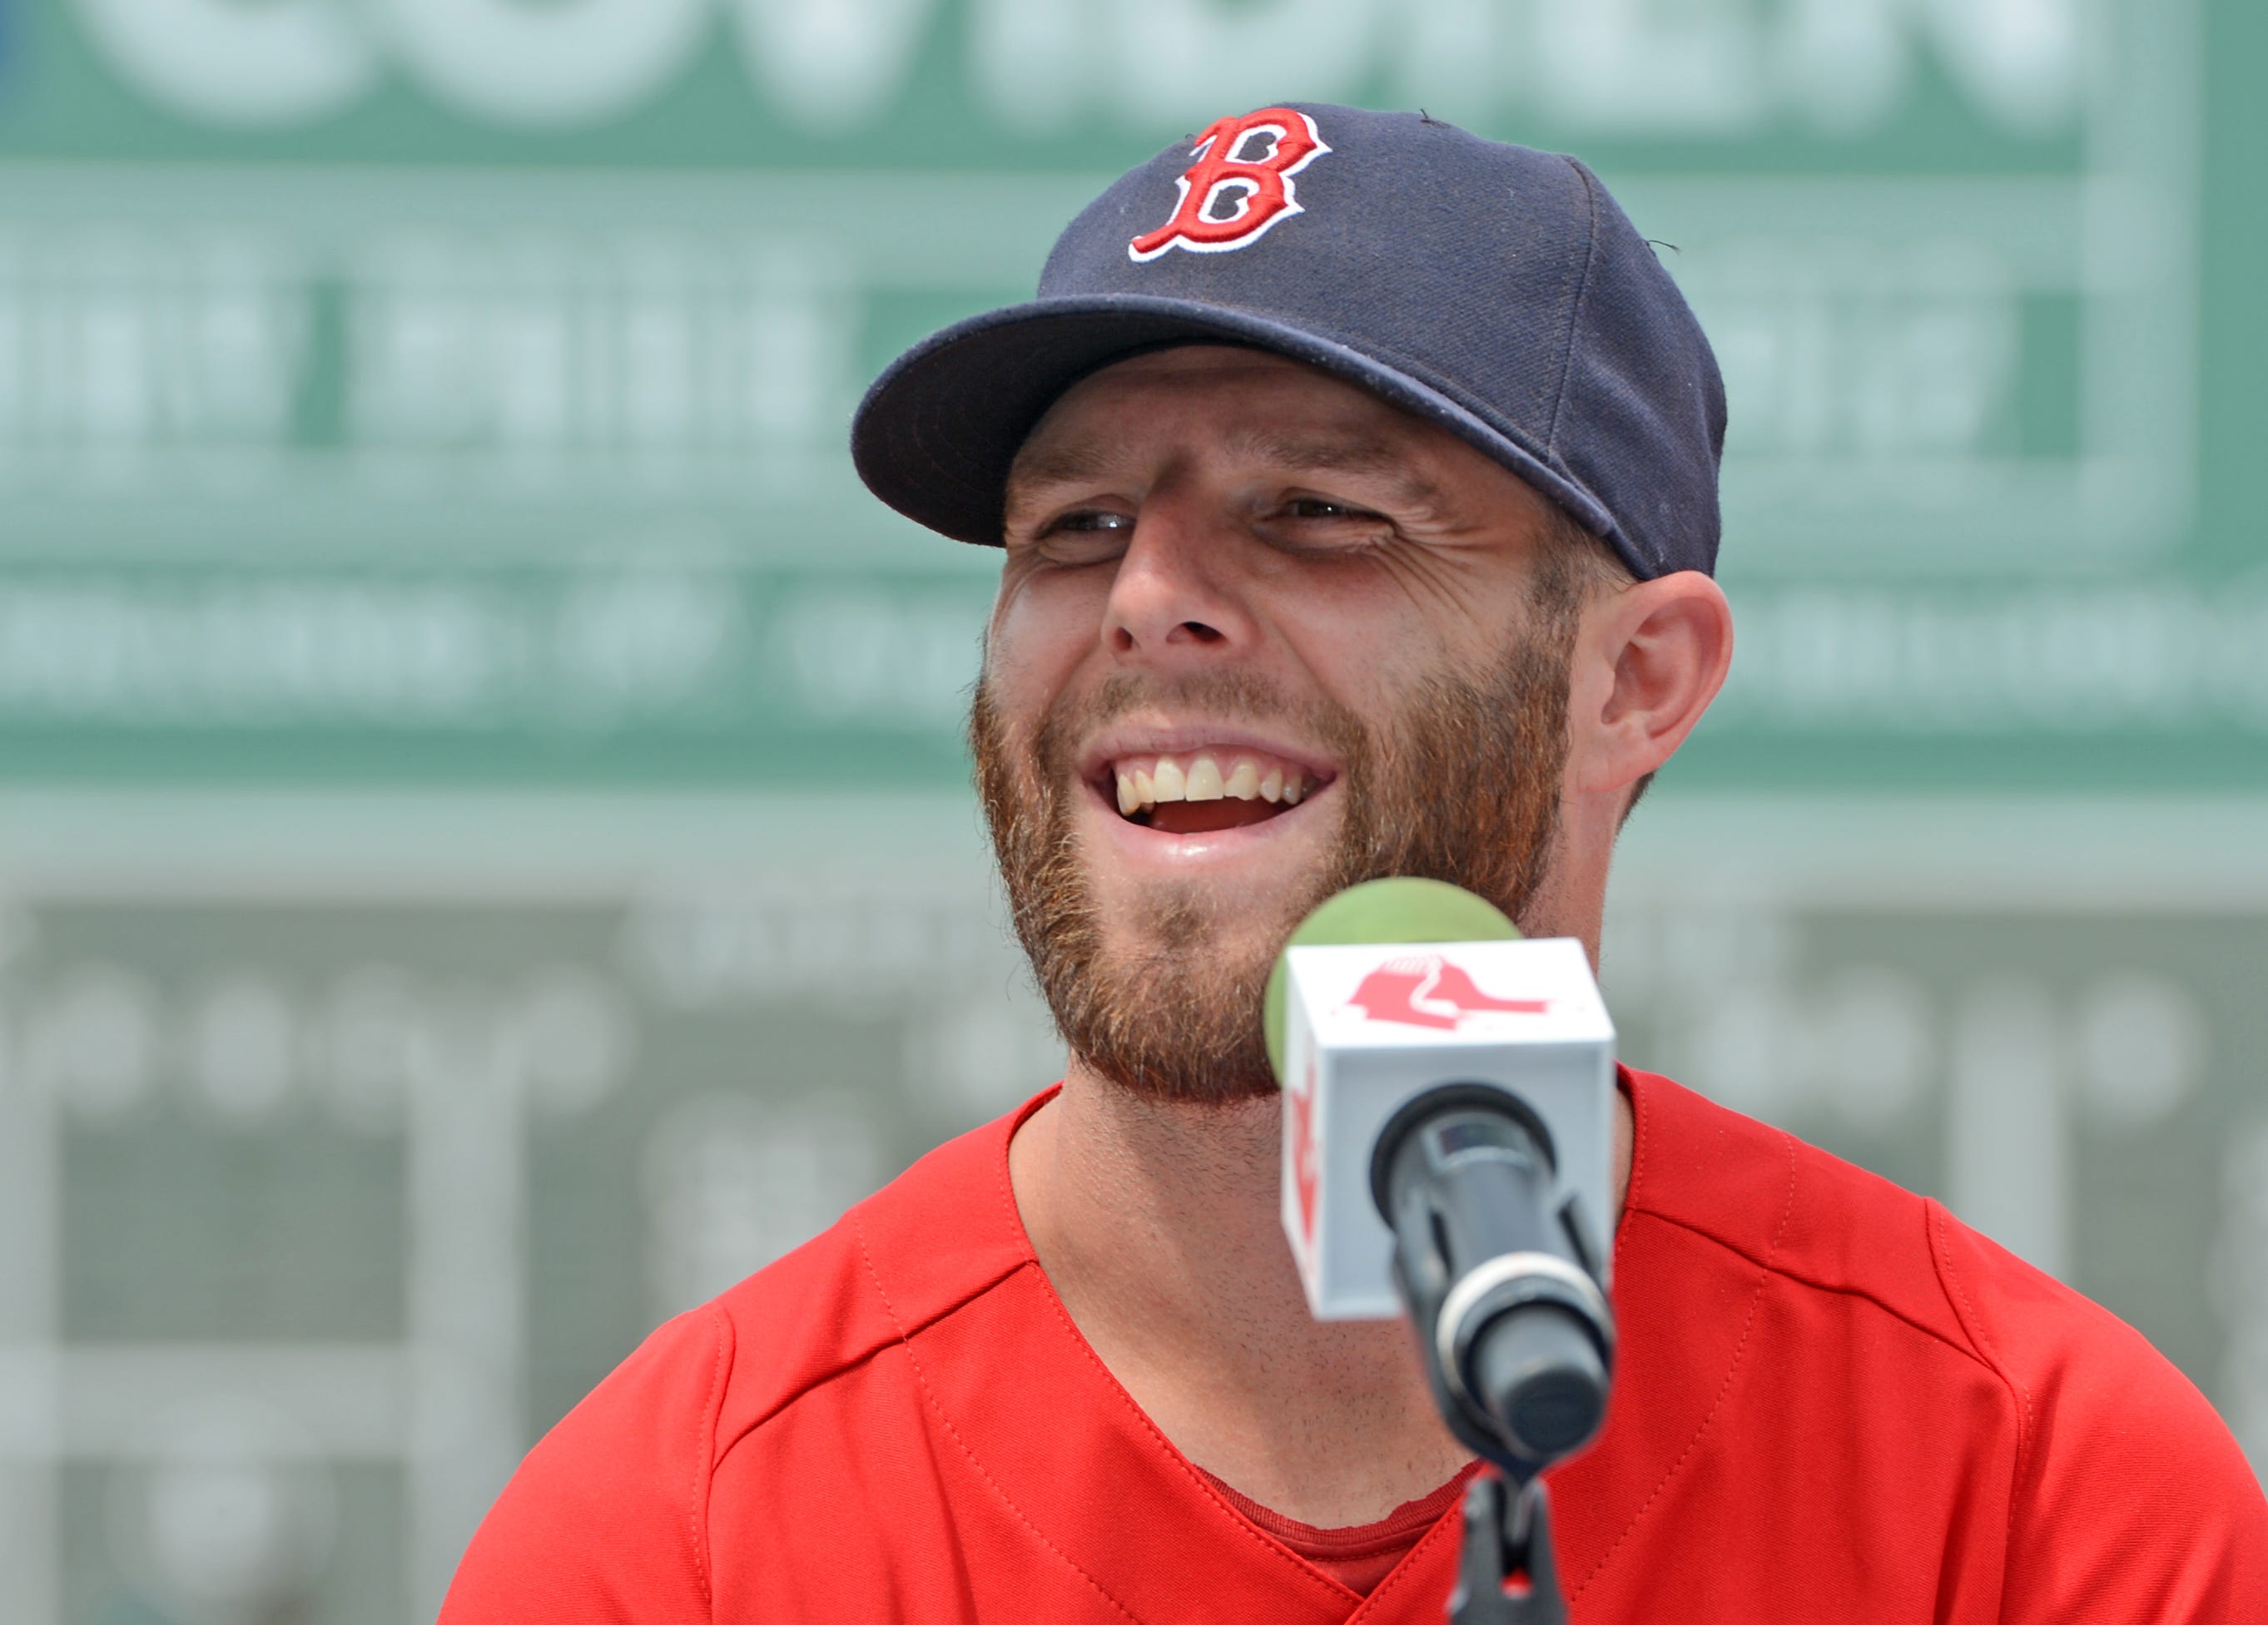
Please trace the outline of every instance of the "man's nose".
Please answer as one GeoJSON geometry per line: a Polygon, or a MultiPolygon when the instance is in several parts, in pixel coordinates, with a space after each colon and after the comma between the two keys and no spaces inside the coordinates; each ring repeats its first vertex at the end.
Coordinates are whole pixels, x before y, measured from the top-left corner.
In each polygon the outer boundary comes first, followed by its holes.
{"type": "Polygon", "coordinates": [[[1239,588],[1235,566],[1241,541],[1225,520],[1187,496],[1153,493],[1138,513],[1132,536],[1117,566],[1105,612],[1102,636],[1112,655],[1136,660],[1198,658],[1238,652],[1251,646],[1255,626],[1239,588]]]}

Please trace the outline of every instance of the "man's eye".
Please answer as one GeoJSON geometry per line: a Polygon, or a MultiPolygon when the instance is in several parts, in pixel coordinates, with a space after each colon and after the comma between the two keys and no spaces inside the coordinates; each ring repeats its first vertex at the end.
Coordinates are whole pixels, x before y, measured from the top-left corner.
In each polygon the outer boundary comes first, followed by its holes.
{"type": "Polygon", "coordinates": [[[1047,527],[1048,533],[1108,533],[1131,531],[1135,522],[1131,516],[1113,511],[1083,510],[1067,513],[1052,521],[1047,527]]]}
{"type": "Polygon", "coordinates": [[[1313,497],[1301,497],[1290,500],[1285,505],[1286,517],[1296,518],[1337,520],[1341,519],[1375,520],[1379,516],[1349,504],[1313,497]]]}
{"type": "Polygon", "coordinates": [[[1066,565],[1079,565],[1113,559],[1125,551],[1135,526],[1135,517],[1117,509],[1073,509],[1034,522],[1029,528],[1017,530],[1008,537],[1009,550],[1025,554],[1035,560],[1066,565]]]}

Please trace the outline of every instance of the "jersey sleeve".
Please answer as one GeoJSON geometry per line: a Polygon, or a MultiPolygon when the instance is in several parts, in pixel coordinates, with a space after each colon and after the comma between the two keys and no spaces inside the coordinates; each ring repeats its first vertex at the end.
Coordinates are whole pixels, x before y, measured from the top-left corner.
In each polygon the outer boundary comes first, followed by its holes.
{"type": "Polygon", "coordinates": [[[455,1575],[439,1616],[440,1625],[688,1625],[711,1619],[708,1505],[718,1415],[733,1357],[732,1323],[712,1305],[663,1325],[531,1451],[482,1525],[455,1575]]]}
{"type": "Polygon", "coordinates": [[[2013,1521],[2005,1621],[2014,1625],[2252,1625],[2268,1619],[2268,1499],[2227,1428],[2194,1386],[2144,1344],[2141,1357],[2110,1362],[2092,1392],[2058,1395],[2045,1408],[2013,1521]]]}
{"type": "Polygon", "coordinates": [[[1972,1325],[2011,1386],[2021,1418],[2000,1615],[2004,1625],[2252,1625],[2268,1620],[2268,1496],[2228,1428],[2200,1393],[2137,1331],[1970,1232],[1943,1235],[1949,1281],[1990,1279],[1990,1291],[1969,1298],[1972,1325]]]}

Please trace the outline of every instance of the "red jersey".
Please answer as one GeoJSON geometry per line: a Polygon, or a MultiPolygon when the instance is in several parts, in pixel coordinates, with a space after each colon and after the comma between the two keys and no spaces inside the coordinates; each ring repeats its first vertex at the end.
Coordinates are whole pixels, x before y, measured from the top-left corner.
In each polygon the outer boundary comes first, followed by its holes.
{"type": "MultiPolygon", "coordinates": [[[[1638,1129],[1629,1199],[1614,1251],[1620,1345],[1609,1421],[1594,1447],[1550,1474],[1559,1574],[1576,1622],[1939,1621],[1940,1625],[2258,1625],[2268,1619],[2268,1503],[2231,1438],[2203,1398],[2132,1329],[1916,1196],[1655,1077],[1625,1072],[1638,1129]]],[[[1008,1182],[1007,1143],[1038,1101],[932,1154],[820,1238],[654,1335],[533,1451],[475,1538],[443,1610],[443,1623],[630,1621],[1222,1621],[1439,1625],[1454,1578],[1461,1523],[1451,1496],[1366,1597],[1177,1452],[1112,1378],[1069,1319],[1029,1247],[1008,1182]]]]}

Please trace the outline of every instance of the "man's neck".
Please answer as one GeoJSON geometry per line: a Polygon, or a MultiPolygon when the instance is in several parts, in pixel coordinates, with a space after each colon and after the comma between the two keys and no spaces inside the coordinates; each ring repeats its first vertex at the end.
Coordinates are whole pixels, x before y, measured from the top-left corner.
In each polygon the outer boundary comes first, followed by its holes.
{"type": "MultiPolygon", "coordinates": [[[[1366,1524],[1440,1488],[1469,1458],[1439,1420],[1409,1328],[1397,1320],[1320,1322],[1310,1317],[1279,1219],[1279,1103],[1273,1098],[1205,1107],[1148,1101],[1074,1066],[1058,1096],[1024,1124],[1009,1150],[1016,1202],[1041,1264],[1082,1335],[1142,1409],[1187,1457],[1256,1501],[1296,1520],[1327,1528],[1366,1524]]],[[[1630,1165],[1625,1105],[1617,1139],[1617,1201],[1630,1165]]]]}

